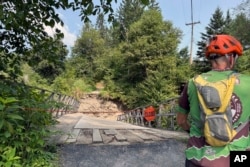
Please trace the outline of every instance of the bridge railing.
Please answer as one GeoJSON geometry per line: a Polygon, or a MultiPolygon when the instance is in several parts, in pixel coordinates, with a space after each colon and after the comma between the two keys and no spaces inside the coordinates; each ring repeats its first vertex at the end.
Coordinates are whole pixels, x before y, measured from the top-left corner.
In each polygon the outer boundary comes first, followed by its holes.
{"type": "MultiPolygon", "coordinates": [[[[8,80],[4,80],[5,85],[9,85],[14,88],[17,87],[21,88],[22,87],[26,89],[41,95],[48,99],[45,101],[51,104],[52,108],[50,107],[49,106],[48,112],[52,112],[52,115],[55,117],[59,117],[65,114],[70,113],[78,112],[78,109],[80,105],[80,101],[79,101],[75,98],[74,97],[58,93],[44,89],[33,86],[26,85],[26,84],[8,80]]],[[[38,109],[40,108],[36,108],[34,109],[38,109]]]]}
{"type": "Polygon", "coordinates": [[[50,103],[53,103],[53,107],[49,109],[49,112],[52,112],[52,115],[55,117],[59,117],[65,114],[71,113],[75,113],[78,112],[78,109],[80,105],[80,101],[75,98],[72,96],[70,96],[58,93],[40,88],[29,86],[27,86],[41,94],[42,95],[46,95],[47,99],[45,100],[50,103]]]}
{"type": "Polygon", "coordinates": [[[145,118],[147,118],[147,114],[145,114],[147,108],[151,106],[152,105],[147,106],[139,107],[128,111],[123,114],[122,114],[117,117],[117,121],[122,121],[128,123],[137,125],[142,126],[154,127],[158,128],[165,129],[175,130],[175,124],[176,114],[175,109],[177,104],[178,98],[179,97],[174,97],[162,102],[155,106],[154,105],[155,113],[151,118],[155,118],[153,120],[149,121],[145,118]]]}

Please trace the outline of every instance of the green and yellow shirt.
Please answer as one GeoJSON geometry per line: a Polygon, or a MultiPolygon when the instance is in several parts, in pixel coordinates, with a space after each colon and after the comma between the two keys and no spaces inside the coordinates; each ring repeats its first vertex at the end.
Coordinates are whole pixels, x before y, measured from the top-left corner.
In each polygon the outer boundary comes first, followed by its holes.
{"type": "MultiPolygon", "coordinates": [[[[230,151],[243,150],[250,150],[249,120],[250,116],[250,77],[242,74],[237,74],[237,79],[234,88],[233,94],[231,98],[231,109],[233,117],[233,126],[235,129],[242,124],[247,123],[245,125],[228,145],[220,147],[213,147],[207,144],[203,135],[203,131],[201,121],[199,103],[196,88],[194,84],[192,78],[188,83],[186,87],[185,87],[179,100],[177,111],[186,114],[190,114],[191,118],[190,138],[189,138],[186,151],[185,152],[187,159],[200,166],[207,167],[229,167],[229,157],[230,151]]],[[[234,72],[232,71],[211,71],[202,74],[202,77],[208,81],[213,82],[221,80],[226,78],[234,72]]]]}

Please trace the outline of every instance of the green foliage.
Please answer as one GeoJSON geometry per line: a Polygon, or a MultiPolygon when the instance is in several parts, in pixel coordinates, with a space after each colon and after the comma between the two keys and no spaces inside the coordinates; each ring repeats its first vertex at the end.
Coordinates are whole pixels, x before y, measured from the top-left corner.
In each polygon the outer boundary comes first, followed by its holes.
{"type": "Polygon", "coordinates": [[[122,78],[123,82],[127,82],[132,84],[136,84],[143,81],[148,75],[148,71],[155,71],[158,65],[163,63],[164,61],[168,61],[167,58],[176,54],[177,47],[178,41],[179,43],[178,37],[180,37],[180,33],[178,29],[173,28],[171,22],[164,22],[160,12],[155,10],[151,10],[144,13],[141,19],[137,22],[131,25],[129,33],[128,42],[121,45],[121,52],[124,57],[124,63],[121,71],[123,71],[122,78]]]}
{"type": "Polygon", "coordinates": [[[21,61],[21,57],[18,55],[14,53],[5,54],[4,52],[0,52],[0,75],[5,76],[5,78],[9,77],[13,77],[11,78],[16,79],[18,75],[22,74],[21,69],[19,68],[21,61]]]}
{"type": "MultiPolygon", "coordinates": [[[[44,25],[54,27],[55,23],[63,24],[62,22],[56,13],[54,7],[59,6],[62,2],[51,1],[50,3],[43,1],[37,1],[37,3],[33,3],[31,0],[25,1],[11,0],[7,0],[5,3],[1,3],[1,10],[0,18],[2,25],[2,30],[1,34],[3,39],[0,45],[0,52],[4,51],[7,53],[14,50],[18,54],[24,53],[29,47],[34,45],[41,39],[47,38],[47,35],[44,29],[44,25]],[[30,10],[23,10],[28,9],[30,10]]],[[[61,35],[59,30],[58,35],[61,35]]]]}
{"type": "Polygon", "coordinates": [[[23,75],[18,79],[22,81],[27,85],[37,87],[49,90],[52,90],[48,83],[48,81],[44,78],[43,78],[30,67],[27,63],[23,63],[21,67],[21,68],[23,75]]]}
{"type": "MultiPolygon", "coordinates": [[[[7,0],[2,2],[0,6],[1,33],[0,50],[1,57],[0,70],[2,71],[10,77],[15,78],[22,74],[19,67],[23,59],[28,60],[42,49],[43,50],[52,52],[57,50],[57,46],[50,44],[53,38],[47,34],[46,27],[55,28],[54,37],[56,39],[61,39],[64,35],[56,26],[58,23],[61,27],[64,24],[56,11],[56,9],[60,8],[64,10],[68,9],[79,10],[81,18],[86,22],[89,21],[89,16],[103,13],[105,14],[109,14],[108,19],[109,21],[113,20],[113,11],[111,3],[113,2],[117,2],[117,0],[110,0],[106,1],[100,0],[100,5],[92,1],[84,0],[85,1],[79,0],[72,1],[66,0],[53,0],[47,1],[43,0],[39,1],[27,0],[23,1],[17,0],[7,0]]],[[[58,65],[52,67],[49,60],[49,64],[47,63],[40,66],[39,70],[36,69],[39,73],[47,76],[50,69],[57,70],[58,65]],[[47,69],[45,72],[40,70],[41,69],[47,69]]],[[[55,75],[58,75],[58,71],[53,71],[53,75],[49,74],[54,79],[55,75]]],[[[46,58],[46,54],[40,55],[42,60],[46,58]]],[[[148,3],[148,0],[143,0],[142,3],[148,3]]],[[[41,62],[36,61],[36,64],[41,62]]],[[[29,63],[30,65],[34,63],[29,63]]]]}
{"type": "Polygon", "coordinates": [[[234,36],[241,42],[244,49],[248,49],[250,45],[250,32],[248,31],[248,27],[250,27],[250,18],[249,18],[243,13],[239,13],[232,21],[230,25],[230,34],[234,36]]]}
{"type": "Polygon", "coordinates": [[[229,14],[226,18],[228,19],[224,19],[222,10],[218,7],[215,11],[211,18],[210,19],[210,23],[205,27],[206,31],[205,33],[201,33],[201,40],[197,42],[198,47],[197,56],[203,61],[205,58],[205,49],[207,41],[212,35],[221,34],[227,33],[229,25],[230,25],[230,18],[229,14]]]}
{"type": "Polygon", "coordinates": [[[117,18],[115,18],[115,22],[113,24],[114,30],[113,32],[114,42],[117,41],[116,44],[116,45],[120,43],[121,42],[126,41],[128,37],[128,33],[130,25],[139,20],[141,16],[143,13],[145,6],[141,1],[135,0],[123,0],[121,3],[117,12],[117,18]]]}
{"type": "Polygon", "coordinates": [[[32,53],[26,60],[33,69],[43,78],[44,78],[51,84],[55,78],[61,74],[65,69],[65,63],[66,57],[68,53],[65,46],[60,39],[54,39],[51,41],[42,41],[48,46],[37,49],[38,51],[32,53]],[[51,49],[53,48],[55,48],[56,49],[51,49]]]}
{"type": "Polygon", "coordinates": [[[195,60],[192,65],[191,67],[191,71],[192,70],[194,74],[198,74],[202,73],[207,72],[210,70],[211,70],[211,66],[208,60],[204,59],[205,60],[195,60]]]}
{"type": "MultiPolygon", "coordinates": [[[[129,107],[134,107],[146,105],[150,104],[155,105],[159,102],[171,97],[176,96],[177,92],[176,75],[175,77],[176,73],[174,71],[170,71],[176,67],[170,65],[175,65],[170,63],[169,64],[165,63],[163,66],[159,65],[158,69],[154,71],[151,71],[147,78],[142,82],[137,85],[136,87],[131,89],[131,92],[128,93],[129,96],[128,101],[129,107]]],[[[168,61],[171,62],[171,60],[169,57],[168,61]]]]}
{"type": "Polygon", "coordinates": [[[189,79],[189,78],[193,76],[192,68],[191,67],[189,62],[190,54],[188,52],[188,48],[186,47],[182,49],[179,52],[179,54],[177,54],[176,65],[177,78],[178,86],[183,83],[186,83],[189,79]]]}
{"type": "Polygon", "coordinates": [[[50,163],[53,158],[52,154],[45,150],[46,143],[45,142],[45,138],[49,136],[51,132],[49,132],[46,127],[54,123],[54,121],[51,114],[46,111],[50,107],[41,94],[38,94],[26,87],[21,85],[6,81],[0,81],[0,116],[0,155],[1,153],[0,162],[6,166],[51,166],[50,163]]]}
{"type": "MultiPolygon", "coordinates": [[[[245,13],[238,12],[238,13],[233,20],[230,16],[230,14],[228,11],[225,19],[223,16],[223,14],[219,7],[217,8],[214,13],[210,20],[209,24],[206,28],[206,33],[202,33],[201,41],[198,42],[198,49],[197,54],[200,59],[195,60],[192,66],[192,70],[196,73],[200,73],[209,71],[211,69],[210,64],[206,59],[204,53],[205,55],[205,50],[206,42],[209,36],[216,34],[220,34],[224,33],[229,34],[235,37],[242,43],[244,50],[247,50],[250,45],[249,41],[250,39],[250,35],[249,30],[248,32],[246,28],[250,26],[250,21],[248,17],[247,17],[245,13]]],[[[248,57],[248,52],[244,53],[245,56],[240,57],[236,66],[236,70],[240,72],[247,73],[249,73],[249,67],[247,62],[249,58],[248,57]]],[[[240,7],[237,9],[241,11],[240,7]]]]}
{"type": "Polygon", "coordinates": [[[94,85],[90,79],[79,78],[75,77],[76,73],[76,72],[74,71],[78,69],[74,69],[72,65],[71,67],[71,63],[66,63],[66,69],[64,73],[59,76],[54,80],[52,86],[51,84],[51,89],[55,91],[55,92],[59,92],[64,94],[72,96],[77,97],[85,92],[89,92],[94,90],[94,85]]]}
{"type": "Polygon", "coordinates": [[[74,83],[73,84],[73,90],[83,92],[81,93],[85,92],[89,92],[93,91],[94,87],[93,89],[93,85],[92,87],[91,85],[86,83],[83,79],[76,79],[74,83]]]}
{"type": "MultiPolygon", "coordinates": [[[[11,50],[17,53],[24,53],[31,45],[31,47],[35,45],[41,41],[47,38],[48,36],[44,28],[44,24],[45,26],[53,27],[57,24],[63,25],[62,21],[55,9],[63,8],[64,10],[69,9],[76,10],[80,10],[80,15],[85,22],[90,21],[88,17],[91,15],[94,15],[102,13],[109,14],[109,20],[112,21],[113,17],[112,1],[117,2],[117,0],[112,0],[104,1],[100,0],[101,5],[96,4],[92,1],[83,0],[68,1],[70,0],[58,0],[42,1],[38,1],[37,0],[35,4],[32,0],[21,1],[17,0],[6,0],[5,3],[1,3],[0,10],[1,8],[0,18],[2,25],[2,31],[1,33],[2,41],[0,44],[0,52],[4,51],[7,53],[11,50]]],[[[59,29],[55,30],[56,35],[61,37],[63,35],[59,29]]],[[[148,3],[148,0],[144,0],[143,3],[148,3]]]]}
{"type": "Polygon", "coordinates": [[[107,73],[104,74],[105,88],[107,92],[103,92],[103,96],[108,96],[107,91],[112,98],[117,98],[130,108],[136,107],[139,105],[145,105],[149,103],[154,103],[166,99],[166,98],[176,94],[177,90],[176,84],[178,81],[178,69],[176,69],[176,54],[177,47],[181,33],[178,29],[173,28],[172,23],[163,21],[163,19],[159,11],[154,10],[150,10],[145,12],[139,20],[131,25],[128,32],[128,40],[120,44],[116,51],[115,48],[112,53],[102,59],[105,65],[102,69],[106,69],[107,73]]]}
{"type": "Polygon", "coordinates": [[[222,10],[218,7],[210,19],[210,23],[205,27],[206,31],[205,33],[201,33],[201,39],[197,44],[198,48],[197,53],[196,52],[197,57],[194,61],[194,64],[192,65],[192,69],[194,72],[195,73],[200,73],[209,71],[211,68],[210,69],[210,64],[207,60],[205,56],[205,50],[207,43],[207,42],[211,36],[218,34],[228,34],[230,29],[230,25],[232,21],[230,15],[230,14],[228,11],[226,17],[223,16],[223,14],[222,10]]]}
{"type": "Polygon", "coordinates": [[[71,80],[71,83],[67,78],[61,77],[57,77],[55,81],[52,86],[53,90],[69,95],[71,95],[75,97],[78,97],[83,94],[95,90],[94,86],[93,86],[87,82],[83,79],[78,78],[78,79],[71,80]]]}
{"type": "Polygon", "coordinates": [[[250,75],[250,63],[249,65],[250,57],[250,50],[247,50],[247,52],[246,50],[242,56],[238,58],[235,68],[236,71],[241,73],[250,75]]]}
{"type": "Polygon", "coordinates": [[[95,76],[95,71],[97,67],[97,65],[93,62],[97,59],[103,54],[105,46],[105,41],[101,37],[99,32],[93,28],[90,24],[86,24],[81,35],[81,37],[76,40],[75,45],[72,49],[72,56],[69,62],[71,64],[78,70],[75,71],[77,77],[82,77],[86,78],[87,77],[91,77],[95,76]]]}
{"type": "Polygon", "coordinates": [[[0,150],[1,156],[0,166],[9,167],[22,167],[20,163],[20,157],[18,156],[16,156],[16,149],[14,148],[9,147],[5,147],[1,152],[0,150]]]}
{"type": "Polygon", "coordinates": [[[249,9],[250,7],[250,1],[248,0],[244,1],[242,1],[235,9],[234,7],[234,11],[237,15],[241,13],[247,14],[246,15],[249,19],[250,15],[249,9]]]}

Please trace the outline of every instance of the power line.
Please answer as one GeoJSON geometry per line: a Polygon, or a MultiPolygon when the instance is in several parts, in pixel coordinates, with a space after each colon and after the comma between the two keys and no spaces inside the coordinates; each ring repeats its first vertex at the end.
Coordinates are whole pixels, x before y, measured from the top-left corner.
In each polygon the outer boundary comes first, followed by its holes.
{"type": "Polygon", "coordinates": [[[191,65],[192,64],[192,60],[193,62],[192,57],[193,43],[193,34],[194,26],[195,24],[199,24],[200,22],[201,21],[195,22],[193,20],[193,5],[192,0],[191,1],[191,23],[188,23],[185,25],[189,26],[187,25],[191,25],[191,40],[190,53],[190,57],[189,61],[191,65]]]}

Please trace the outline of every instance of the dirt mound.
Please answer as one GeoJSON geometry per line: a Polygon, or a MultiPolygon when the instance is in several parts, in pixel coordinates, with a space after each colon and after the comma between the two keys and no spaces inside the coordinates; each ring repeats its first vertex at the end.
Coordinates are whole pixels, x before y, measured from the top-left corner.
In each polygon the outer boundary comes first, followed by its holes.
{"type": "Polygon", "coordinates": [[[111,120],[117,120],[117,116],[124,113],[122,107],[122,105],[118,103],[111,100],[104,99],[100,97],[99,92],[91,92],[93,93],[83,95],[80,99],[80,105],[78,111],[79,112],[84,114],[88,114],[90,116],[98,117],[111,120]]]}

